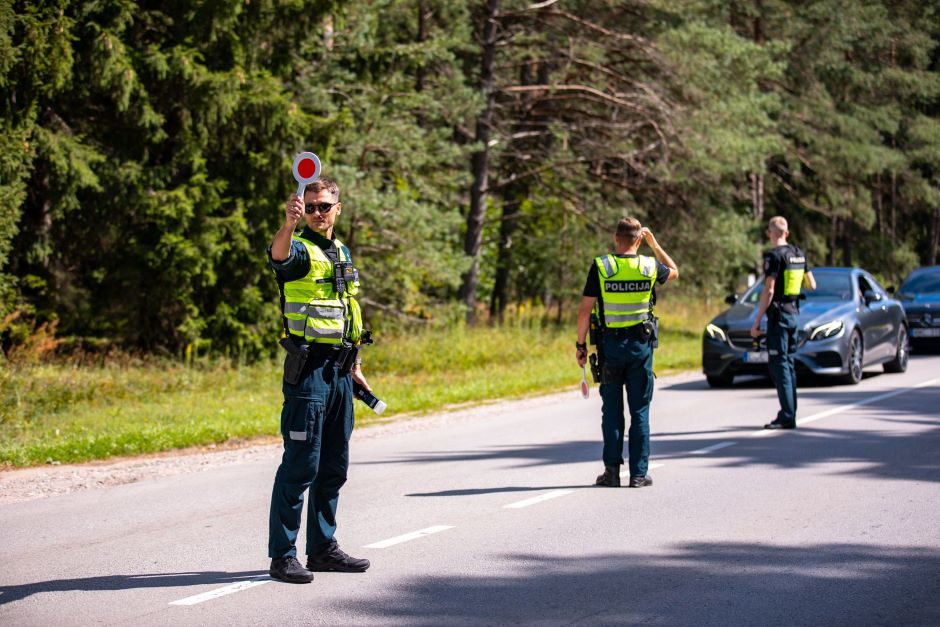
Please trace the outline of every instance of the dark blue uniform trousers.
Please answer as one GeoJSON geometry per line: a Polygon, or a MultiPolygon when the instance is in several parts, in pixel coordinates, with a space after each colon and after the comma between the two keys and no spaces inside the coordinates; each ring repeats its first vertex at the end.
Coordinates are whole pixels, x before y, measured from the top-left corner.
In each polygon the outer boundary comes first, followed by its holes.
{"type": "Polygon", "coordinates": [[[630,477],[647,475],[650,448],[649,429],[649,406],[652,398],[654,385],[653,368],[653,351],[649,342],[629,337],[617,337],[607,334],[603,340],[605,359],[605,380],[611,381],[600,385],[602,404],[603,462],[608,466],[623,464],[623,443],[625,427],[624,402],[624,388],[631,417],[628,441],[630,477]]]}
{"type": "Polygon", "coordinates": [[[779,309],[768,314],[767,341],[770,373],[776,387],[781,410],[777,413],[777,421],[784,423],[795,423],[797,407],[797,388],[794,355],[797,348],[797,315],[779,309]]]}
{"type": "Polygon", "coordinates": [[[339,376],[331,359],[312,355],[305,369],[306,374],[296,386],[283,382],[284,403],[281,415],[281,432],[284,443],[284,453],[274,481],[269,520],[269,557],[297,556],[295,543],[300,527],[305,492],[309,491],[306,543],[306,555],[313,555],[334,541],[339,491],[346,481],[349,462],[349,440],[354,426],[352,384],[350,375],[339,376]]]}

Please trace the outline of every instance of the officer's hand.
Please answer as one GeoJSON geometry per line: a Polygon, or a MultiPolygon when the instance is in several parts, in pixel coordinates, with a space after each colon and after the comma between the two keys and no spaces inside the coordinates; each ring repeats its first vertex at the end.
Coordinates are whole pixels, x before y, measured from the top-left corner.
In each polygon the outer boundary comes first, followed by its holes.
{"type": "Polygon", "coordinates": [[[362,372],[361,366],[357,364],[358,365],[354,365],[350,372],[353,380],[358,383],[368,391],[372,393],[372,389],[364,376],[362,372]]]}
{"type": "Polygon", "coordinates": [[[655,237],[650,229],[646,227],[642,227],[639,234],[640,240],[645,242],[651,246],[655,244],[656,240],[655,237]]]}
{"type": "Polygon", "coordinates": [[[576,349],[576,359],[579,367],[584,367],[587,361],[587,349],[576,349]]]}
{"type": "Polygon", "coordinates": [[[755,324],[750,330],[750,335],[754,338],[758,338],[761,334],[759,324],[755,324]]]}
{"type": "Polygon", "coordinates": [[[296,227],[298,223],[302,220],[304,213],[304,202],[298,195],[293,194],[287,202],[285,212],[285,224],[290,227],[296,227]]]}

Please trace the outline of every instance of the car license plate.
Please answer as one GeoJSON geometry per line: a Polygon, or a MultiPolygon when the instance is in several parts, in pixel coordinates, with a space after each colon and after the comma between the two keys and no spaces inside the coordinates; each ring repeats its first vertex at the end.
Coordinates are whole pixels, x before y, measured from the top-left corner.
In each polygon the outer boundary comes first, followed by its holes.
{"type": "Polygon", "coordinates": [[[747,363],[768,363],[768,352],[764,351],[759,351],[755,352],[748,352],[744,353],[744,361],[747,363]]]}
{"type": "Polygon", "coordinates": [[[916,328],[911,330],[913,337],[940,337],[940,328],[928,328],[926,329],[916,328]]]}

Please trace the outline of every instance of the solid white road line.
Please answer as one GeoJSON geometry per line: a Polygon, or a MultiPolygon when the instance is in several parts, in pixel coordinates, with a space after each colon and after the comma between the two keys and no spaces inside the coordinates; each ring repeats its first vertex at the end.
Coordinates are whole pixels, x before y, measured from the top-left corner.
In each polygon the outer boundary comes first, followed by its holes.
{"type": "Polygon", "coordinates": [[[504,508],[523,508],[538,503],[572,493],[574,490],[554,490],[537,496],[502,506],[504,508]]]}
{"type": "Polygon", "coordinates": [[[271,582],[272,580],[269,576],[262,577],[234,583],[227,586],[189,597],[168,603],[170,605],[177,605],[186,606],[193,605],[234,593],[271,582]]]}
{"type": "Polygon", "coordinates": [[[454,528],[454,526],[438,525],[398,536],[385,540],[367,545],[363,548],[385,548],[419,538],[450,529],[454,528]]]}
{"type": "Polygon", "coordinates": [[[737,441],[725,441],[727,442],[722,442],[690,452],[689,455],[702,455],[734,445],[737,441]]]}
{"type": "MultiPolygon", "coordinates": [[[[837,407],[811,415],[805,418],[798,418],[797,423],[798,427],[833,415],[838,414],[853,408],[866,405],[897,396],[901,395],[914,389],[930,386],[940,381],[940,378],[934,378],[912,386],[899,389],[884,393],[856,402],[837,407]]],[[[781,431],[772,429],[763,429],[750,433],[751,437],[762,437],[781,431]]]]}

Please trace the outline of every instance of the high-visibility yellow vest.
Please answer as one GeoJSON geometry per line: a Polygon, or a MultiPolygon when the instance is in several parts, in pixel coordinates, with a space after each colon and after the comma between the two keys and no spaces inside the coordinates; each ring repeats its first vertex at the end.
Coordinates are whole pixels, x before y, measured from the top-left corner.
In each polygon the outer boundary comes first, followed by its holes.
{"type": "MultiPolygon", "coordinates": [[[[346,291],[342,296],[338,296],[335,288],[333,263],[316,244],[294,234],[292,239],[304,245],[310,259],[310,270],[306,276],[283,284],[283,314],[287,332],[310,343],[339,344],[346,338],[356,344],[360,340],[363,326],[360,306],[354,297],[360,291],[358,278],[346,282],[346,291]]],[[[339,240],[335,238],[334,243],[340,261],[350,261],[346,249],[339,240]]]]}
{"type": "Polygon", "coordinates": [[[784,259],[785,267],[783,274],[783,280],[784,284],[783,293],[784,297],[798,297],[800,294],[806,267],[806,262],[804,252],[797,247],[790,245],[788,250],[781,255],[784,259]]]}
{"type": "Polygon", "coordinates": [[[625,328],[639,324],[649,319],[651,295],[657,276],[657,264],[654,258],[640,255],[635,257],[618,257],[613,254],[595,258],[600,280],[601,296],[600,308],[603,312],[603,324],[608,328],[625,328]]]}

